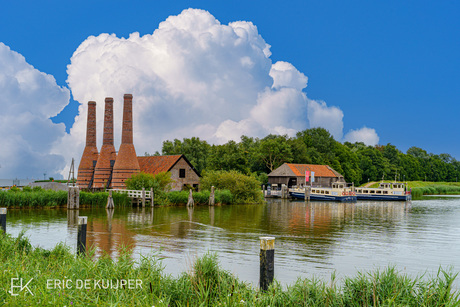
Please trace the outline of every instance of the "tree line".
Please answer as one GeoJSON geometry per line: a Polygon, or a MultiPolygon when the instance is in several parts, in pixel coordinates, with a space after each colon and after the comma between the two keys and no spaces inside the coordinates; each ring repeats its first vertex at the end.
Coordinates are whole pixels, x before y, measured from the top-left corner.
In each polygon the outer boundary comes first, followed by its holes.
{"type": "MultiPolygon", "coordinates": [[[[370,181],[378,181],[382,179],[393,179],[411,181],[425,180],[437,182],[441,181],[454,182],[460,177],[460,162],[448,154],[435,155],[417,147],[410,147],[405,154],[390,144],[384,145],[368,146],[361,142],[353,143],[346,142],[342,144],[334,139],[330,133],[323,128],[311,128],[297,133],[295,137],[289,137],[285,135],[269,135],[260,139],[242,135],[240,142],[230,141],[222,145],[211,145],[197,137],[169,140],[163,142],[161,154],[166,155],[184,154],[198,172],[217,170],[234,170],[242,173],[255,175],[261,182],[265,182],[269,173],[284,163],[317,164],[328,165],[343,175],[346,181],[360,184],[370,181]]],[[[154,155],[161,155],[158,151],[154,155]]]]}

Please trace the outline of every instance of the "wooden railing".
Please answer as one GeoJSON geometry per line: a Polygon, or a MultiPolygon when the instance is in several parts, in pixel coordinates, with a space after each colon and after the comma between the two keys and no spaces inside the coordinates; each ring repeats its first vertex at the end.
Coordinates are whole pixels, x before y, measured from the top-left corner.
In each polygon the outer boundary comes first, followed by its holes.
{"type": "Polygon", "coordinates": [[[143,197],[143,192],[145,192],[145,197],[146,199],[150,199],[152,198],[151,191],[133,190],[114,189],[106,190],[108,191],[112,191],[118,193],[127,193],[128,195],[131,199],[142,199],[143,197]]]}

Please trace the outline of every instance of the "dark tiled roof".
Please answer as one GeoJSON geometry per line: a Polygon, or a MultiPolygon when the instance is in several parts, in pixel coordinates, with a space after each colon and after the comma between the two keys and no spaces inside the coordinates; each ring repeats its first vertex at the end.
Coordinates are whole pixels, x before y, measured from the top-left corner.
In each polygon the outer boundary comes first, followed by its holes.
{"type": "Polygon", "coordinates": [[[157,174],[161,172],[166,172],[170,170],[183,155],[170,155],[168,156],[156,156],[138,157],[138,160],[141,172],[153,174],[157,174]]]}

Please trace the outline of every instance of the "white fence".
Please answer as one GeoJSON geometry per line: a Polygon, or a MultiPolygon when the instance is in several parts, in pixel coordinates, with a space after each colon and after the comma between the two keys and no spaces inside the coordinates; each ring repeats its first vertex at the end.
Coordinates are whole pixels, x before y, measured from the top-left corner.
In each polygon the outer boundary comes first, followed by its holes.
{"type": "Polygon", "coordinates": [[[109,190],[107,191],[112,191],[118,193],[124,193],[128,194],[128,198],[129,197],[132,199],[142,199],[143,197],[143,191],[145,194],[145,198],[148,199],[152,199],[153,193],[150,192],[152,191],[133,190],[114,189],[109,190]]]}

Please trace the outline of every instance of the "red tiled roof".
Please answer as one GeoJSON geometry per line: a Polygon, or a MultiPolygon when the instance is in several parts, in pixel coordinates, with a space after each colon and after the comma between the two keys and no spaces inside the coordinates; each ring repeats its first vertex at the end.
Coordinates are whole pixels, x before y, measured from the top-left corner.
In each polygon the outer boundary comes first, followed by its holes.
{"type": "Polygon", "coordinates": [[[182,156],[183,155],[171,155],[167,156],[149,156],[145,157],[145,156],[138,157],[138,160],[141,172],[153,174],[157,174],[161,172],[165,172],[169,171],[182,156]]]}
{"type": "Polygon", "coordinates": [[[312,171],[314,172],[316,177],[338,177],[332,170],[329,166],[325,165],[321,165],[301,164],[293,164],[287,163],[287,164],[292,171],[293,171],[296,176],[305,176],[305,173],[308,169],[308,171],[312,171]]]}

